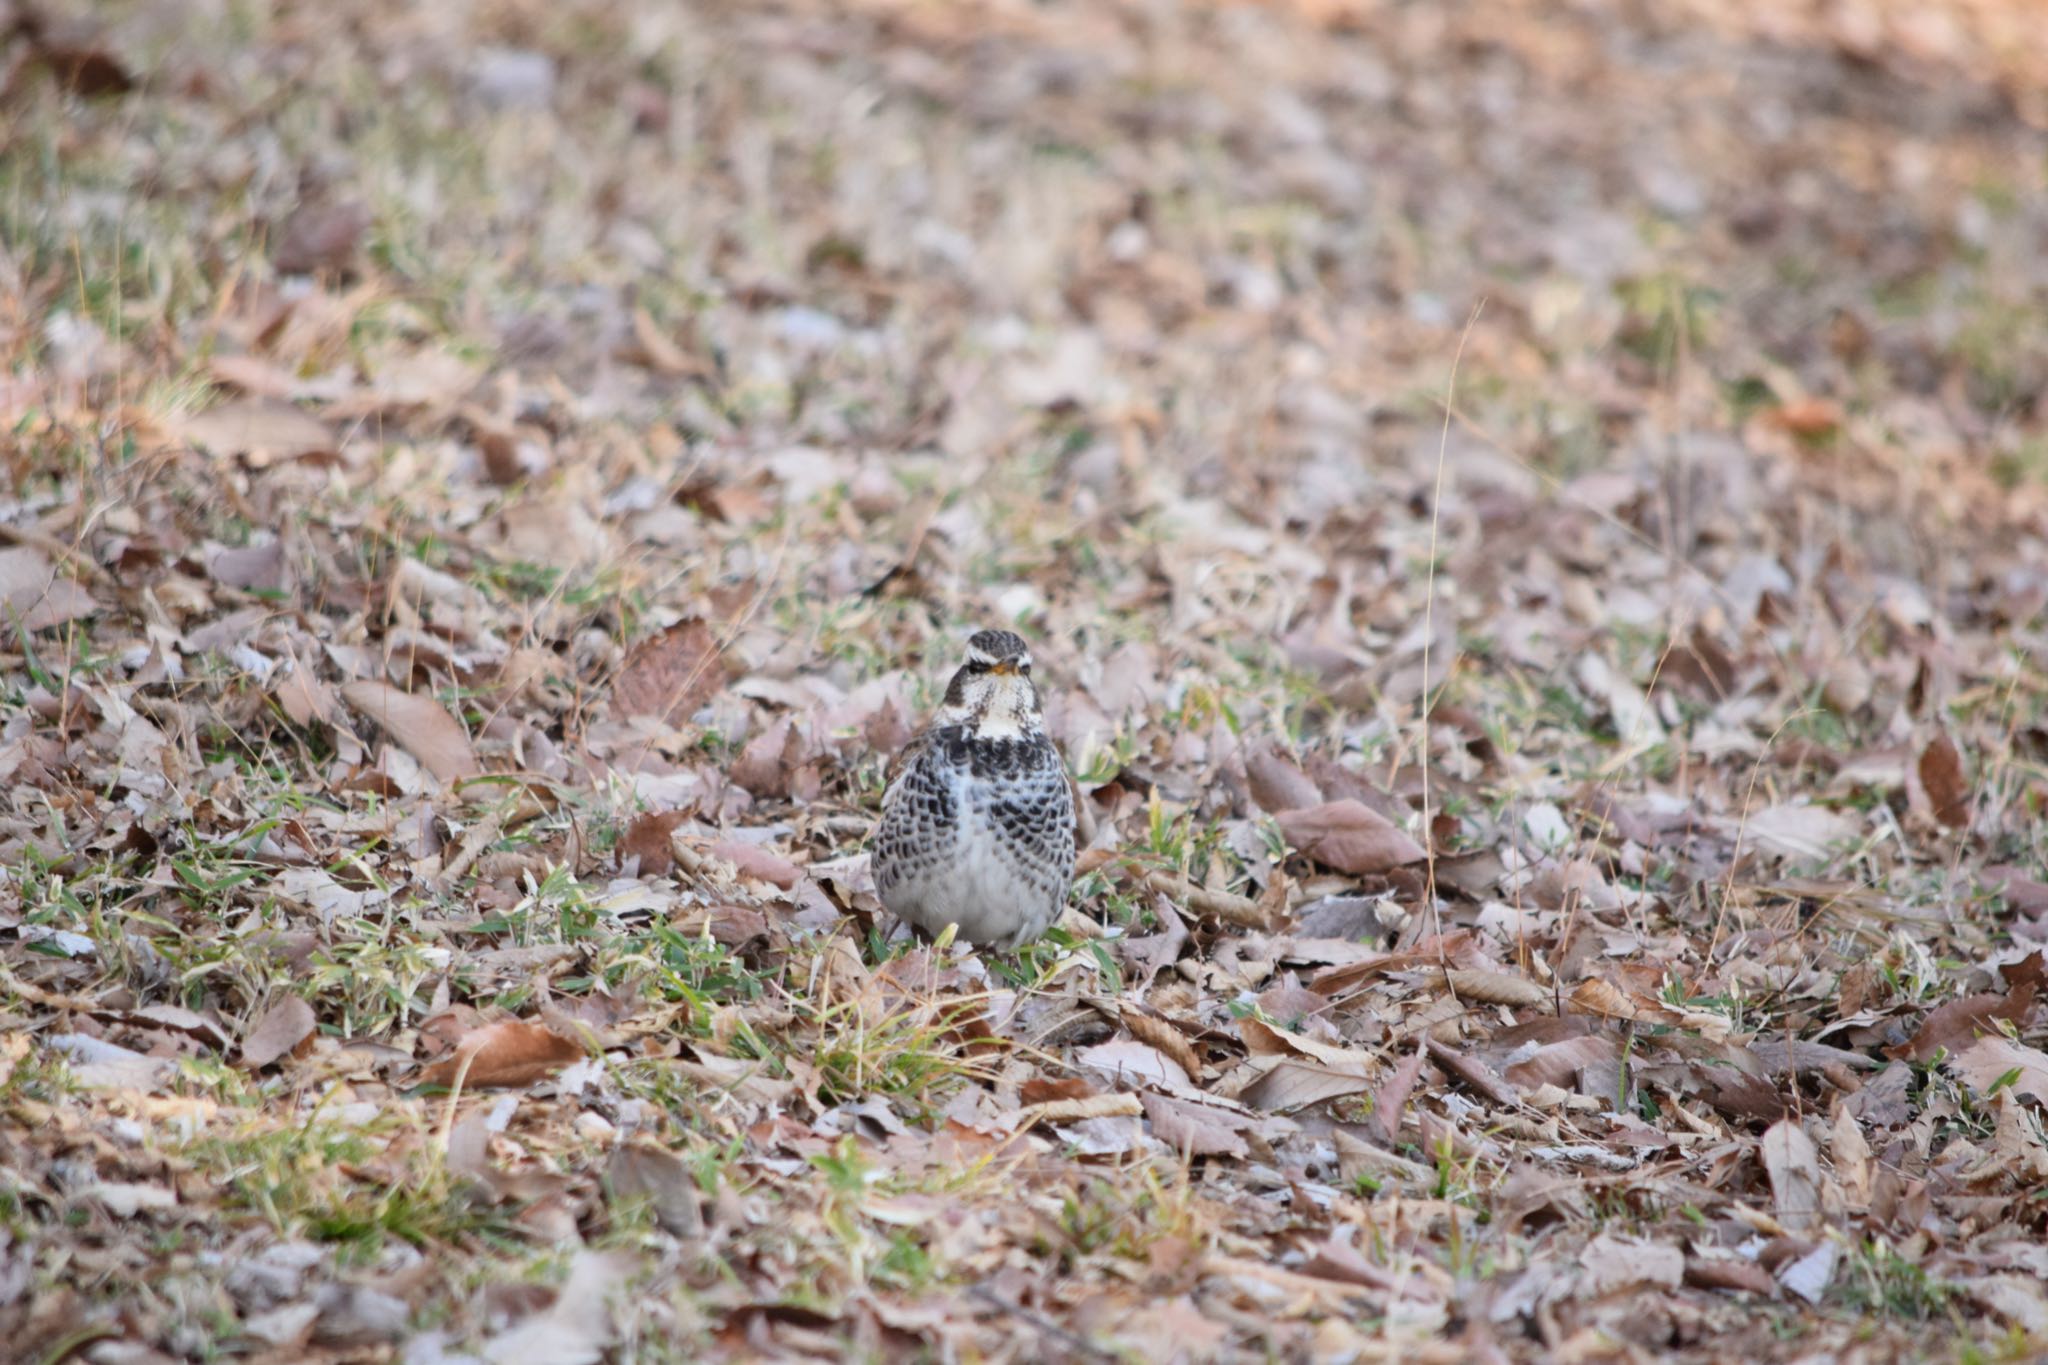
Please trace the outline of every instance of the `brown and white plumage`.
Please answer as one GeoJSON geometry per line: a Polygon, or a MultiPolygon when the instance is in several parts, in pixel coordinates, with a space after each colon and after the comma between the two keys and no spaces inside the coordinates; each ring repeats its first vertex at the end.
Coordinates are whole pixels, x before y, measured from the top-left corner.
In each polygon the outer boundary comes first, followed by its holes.
{"type": "Polygon", "coordinates": [[[979,945],[1010,949],[1035,939],[1056,919],[1064,903],[1075,863],[1074,810],[1063,763],[1043,726],[1027,643],[1011,631],[985,630],[973,635],[933,722],[904,747],[884,795],[882,817],[873,844],[873,870],[879,895],[887,909],[929,936],[956,924],[959,939],[979,945]]]}

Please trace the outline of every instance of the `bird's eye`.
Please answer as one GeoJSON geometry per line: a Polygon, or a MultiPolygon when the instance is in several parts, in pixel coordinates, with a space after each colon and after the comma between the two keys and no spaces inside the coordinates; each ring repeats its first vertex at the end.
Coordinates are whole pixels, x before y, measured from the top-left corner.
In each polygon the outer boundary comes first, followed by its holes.
{"type": "Polygon", "coordinates": [[[1027,676],[1031,673],[1031,663],[1028,660],[1019,662],[1018,668],[1021,673],[1027,676]]]}

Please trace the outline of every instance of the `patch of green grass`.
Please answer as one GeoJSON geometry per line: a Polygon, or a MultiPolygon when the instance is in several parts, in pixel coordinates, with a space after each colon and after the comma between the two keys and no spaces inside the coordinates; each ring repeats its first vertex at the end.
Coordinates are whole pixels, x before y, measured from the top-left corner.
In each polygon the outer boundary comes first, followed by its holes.
{"type": "Polygon", "coordinates": [[[1837,1273],[1828,1297],[1862,1313],[1914,1322],[1947,1319],[1960,1325],[1960,1293],[1953,1285],[1929,1273],[1924,1267],[1902,1258],[1888,1242],[1875,1239],[1852,1246],[1837,1273]]]}

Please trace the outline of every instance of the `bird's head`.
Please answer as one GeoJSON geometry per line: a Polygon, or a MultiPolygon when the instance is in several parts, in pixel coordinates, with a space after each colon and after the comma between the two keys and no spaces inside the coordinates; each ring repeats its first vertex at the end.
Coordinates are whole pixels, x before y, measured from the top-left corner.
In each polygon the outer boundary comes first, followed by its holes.
{"type": "Polygon", "coordinates": [[[965,659],[950,681],[938,719],[941,724],[963,725],[974,735],[987,738],[1018,738],[1038,732],[1043,727],[1038,695],[1031,678],[1032,659],[1025,640],[1007,630],[981,630],[968,640],[965,659]]]}

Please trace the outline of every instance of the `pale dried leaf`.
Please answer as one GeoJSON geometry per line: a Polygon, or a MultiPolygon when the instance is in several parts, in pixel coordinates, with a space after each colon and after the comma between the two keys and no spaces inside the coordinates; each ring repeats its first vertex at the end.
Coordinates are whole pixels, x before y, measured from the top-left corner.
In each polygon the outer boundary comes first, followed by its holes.
{"type": "Polygon", "coordinates": [[[347,704],[373,722],[443,783],[477,775],[482,771],[468,735],[459,722],[431,697],[402,691],[380,680],[360,680],[344,684],[340,693],[347,704]]]}

